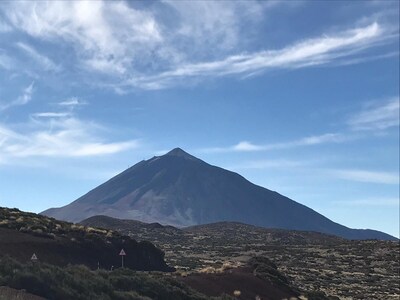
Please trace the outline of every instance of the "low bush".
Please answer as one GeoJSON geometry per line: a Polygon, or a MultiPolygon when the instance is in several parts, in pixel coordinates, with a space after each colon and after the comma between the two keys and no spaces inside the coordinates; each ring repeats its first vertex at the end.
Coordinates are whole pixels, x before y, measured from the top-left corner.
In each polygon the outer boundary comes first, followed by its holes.
{"type": "Polygon", "coordinates": [[[204,300],[209,298],[191,289],[184,284],[162,273],[154,273],[138,272],[128,269],[118,269],[112,272],[101,270],[93,271],[84,266],[69,266],[64,268],[42,263],[35,263],[23,264],[9,257],[5,256],[0,258],[0,286],[7,286],[17,289],[23,289],[32,294],[43,297],[47,299],[55,299],[59,300],[68,299],[84,300],[89,299],[144,300],[154,299],[173,300],[204,300]]]}

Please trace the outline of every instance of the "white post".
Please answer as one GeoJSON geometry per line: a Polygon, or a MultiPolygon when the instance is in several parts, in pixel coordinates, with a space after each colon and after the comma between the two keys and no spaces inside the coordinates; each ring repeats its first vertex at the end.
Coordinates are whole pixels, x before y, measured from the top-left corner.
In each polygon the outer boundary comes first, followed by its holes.
{"type": "Polygon", "coordinates": [[[125,249],[121,249],[120,253],[119,254],[121,257],[122,264],[122,268],[124,268],[124,257],[126,254],[124,250],[125,249]]]}

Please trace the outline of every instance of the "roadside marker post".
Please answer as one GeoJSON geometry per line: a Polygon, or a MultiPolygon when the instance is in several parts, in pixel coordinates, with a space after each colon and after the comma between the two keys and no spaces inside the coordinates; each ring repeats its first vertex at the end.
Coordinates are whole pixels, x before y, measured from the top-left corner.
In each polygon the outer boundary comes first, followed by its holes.
{"type": "Polygon", "coordinates": [[[124,256],[126,256],[126,254],[124,250],[125,249],[121,249],[120,253],[118,254],[121,256],[122,264],[122,268],[124,268],[124,256]]]}
{"type": "Polygon", "coordinates": [[[36,254],[34,252],[33,255],[31,257],[31,261],[34,265],[38,260],[38,258],[36,254]]]}

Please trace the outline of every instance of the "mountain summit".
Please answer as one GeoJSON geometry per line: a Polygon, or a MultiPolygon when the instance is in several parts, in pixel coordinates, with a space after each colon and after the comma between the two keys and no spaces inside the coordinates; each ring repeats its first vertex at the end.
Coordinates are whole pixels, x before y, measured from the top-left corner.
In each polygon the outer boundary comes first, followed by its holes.
{"type": "Polygon", "coordinates": [[[379,231],[350,229],[332,221],[311,209],[288,198],[278,193],[253,184],[238,174],[209,164],[187,153],[180,148],[176,148],[166,154],[142,161],[97,187],[70,204],[63,207],[46,210],[42,214],[63,220],[78,222],[89,217],[97,215],[104,215],[124,219],[132,219],[147,222],[157,222],[182,227],[224,221],[235,221],[265,227],[322,232],[352,239],[394,239],[393,237],[379,231]]]}
{"type": "Polygon", "coordinates": [[[187,159],[197,160],[201,161],[199,159],[191,155],[180,148],[174,148],[174,149],[165,154],[164,156],[170,156],[181,157],[187,159]]]}

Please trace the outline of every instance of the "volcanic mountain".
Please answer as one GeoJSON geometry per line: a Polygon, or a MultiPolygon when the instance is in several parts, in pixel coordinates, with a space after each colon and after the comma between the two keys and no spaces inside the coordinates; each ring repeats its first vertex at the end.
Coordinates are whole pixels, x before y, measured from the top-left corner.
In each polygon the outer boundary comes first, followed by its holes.
{"type": "Polygon", "coordinates": [[[224,221],[234,221],[263,227],[313,231],[331,234],[350,239],[394,239],[394,237],[379,231],[369,230],[351,229],[334,222],[313,210],[278,193],[253,184],[238,174],[209,164],[187,153],[179,147],[162,156],[157,156],[140,162],[87,193],[72,203],[60,208],[54,208],[46,210],[42,214],[62,220],[77,222],[95,215],[105,215],[122,219],[132,219],[144,222],[155,222],[181,227],[224,221]]]}

